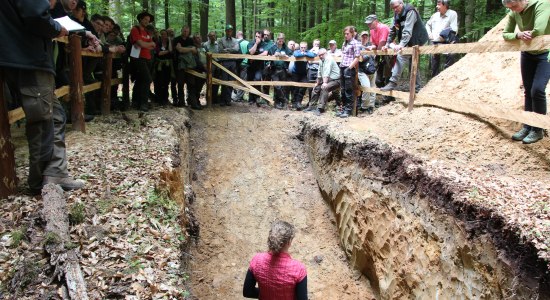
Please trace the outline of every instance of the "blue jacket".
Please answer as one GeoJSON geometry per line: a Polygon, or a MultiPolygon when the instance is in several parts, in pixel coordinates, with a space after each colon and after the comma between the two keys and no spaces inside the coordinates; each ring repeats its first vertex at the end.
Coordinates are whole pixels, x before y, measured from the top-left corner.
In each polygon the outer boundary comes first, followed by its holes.
{"type": "Polygon", "coordinates": [[[0,44],[0,67],[8,67],[31,70],[41,70],[50,72],[55,74],[52,47],[52,39],[58,36],[61,31],[61,26],[51,18],[49,11],[50,5],[49,0],[5,0],[0,7],[0,40],[4,42],[0,44]]]}
{"type": "MultiPolygon", "coordinates": [[[[295,61],[293,70],[291,70],[291,72],[299,75],[307,75],[307,61],[295,61]]],[[[301,50],[295,50],[293,55],[297,58],[306,57],[313,58],[317,55],[309,50],[304,53],[303,54],[301,50]]]]}

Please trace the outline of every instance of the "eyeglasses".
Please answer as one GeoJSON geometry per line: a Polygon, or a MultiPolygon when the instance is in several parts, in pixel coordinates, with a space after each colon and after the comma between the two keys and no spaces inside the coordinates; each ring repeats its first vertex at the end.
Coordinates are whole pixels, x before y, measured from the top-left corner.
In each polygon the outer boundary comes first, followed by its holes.
{"type": "Polygon", "coordinates": [[[392,10],[397,10],[398,7],[399,9],[400,5],[400,4],[392,6],[391,7],[392,10]]]}

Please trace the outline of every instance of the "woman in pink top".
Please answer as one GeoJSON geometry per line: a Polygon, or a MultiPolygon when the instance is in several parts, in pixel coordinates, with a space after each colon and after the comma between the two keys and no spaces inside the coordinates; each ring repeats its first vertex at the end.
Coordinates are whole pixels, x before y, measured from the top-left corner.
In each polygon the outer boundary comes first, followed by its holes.
{"type": "Polygon", "coordinates": [[[307,300],[307,274],[305,266],[300,262],[291,258],[288,251],[295,233],[295,227],[288,223],[283,221],[275,221],[272,225],[269,233],[268,242],[269,252],[259,253],[254,256],[251,262],[245,279],[243,291],[243,296],[247,298],[252,298],[266,300],[295,300],[307,300]]]}

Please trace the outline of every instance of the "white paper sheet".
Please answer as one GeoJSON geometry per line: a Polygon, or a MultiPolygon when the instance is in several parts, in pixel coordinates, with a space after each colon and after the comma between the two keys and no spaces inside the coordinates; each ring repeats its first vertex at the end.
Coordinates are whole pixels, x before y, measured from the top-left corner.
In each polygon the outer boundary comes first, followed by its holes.
{"type": "Polygon", "coordinates": [[[83,26],[71,19],[67,16],[60,18],[53,19],[56,21],[61,25],[67,29],[69,31],[74,31],[85,30],[85,28],[83,26]]]}
{"type": "Polygon", "coordinates": [[[136,45],[133,45],[130,53],[130,57],[137,58],[139,58],[141,49],[142,48],[136,45]]]}

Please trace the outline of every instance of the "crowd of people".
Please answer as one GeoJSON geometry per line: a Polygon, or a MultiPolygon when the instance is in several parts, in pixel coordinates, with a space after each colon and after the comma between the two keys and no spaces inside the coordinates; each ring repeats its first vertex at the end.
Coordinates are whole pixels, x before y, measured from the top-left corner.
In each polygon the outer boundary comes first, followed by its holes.
{"type": "MultiPolygon", "coordinates": [[[[425,25],[415,7],[400,0],[391,0],[390,5],[395,13],[393,27],[381,23],[376,15],[370,15],[364,20],[369,30],[359,32],[354,26],[348,26],[343,30],[344,40],[340,48],[335,40],[329,41],[327,48],[322,48],[319,39],[315,39],[310,49],[307,42],[287,41],[284,33],[276,34],[275,39],[269,29],[257,30],[251,40],[246,40],[240,30],[236,32],[231,24],[226,25],[223,35],[219,38],[214,30],[208,33],[206,42],[200,43],[200,33],[192,34],[189,26],[183,26],[180,35],[175,36],[173,28],[156,31],[152,25],[155,17],[145,11],[138,15],[138,25],[133,27],[130,36],[130,44],[140,49],[136,57],[129,57],[134,84],[132,101],[136,108],[147,111],[149,98],[161,105],[169,103],[169,94],[174,106],[188,106],[193,109],[202,109],[199,99],[205,80],[189,74],[187,70],[205,71],[206,53],[225,53],[280,57],[311,58],[307,60],[288,61],[280,60],[269,61],[249,59],[216,59],[223,67],[246,81],[287,81],[316,83],[315,88],[274,86],[274,107],[278,109],[290,108],[320,115],[326,111],[328,100],[335,99],[337,103],[336,117],[349,118],[353,109],[353,86],[356,74],[362,87],[379,87],[385,92],[396,88],[405,64],[410,62],[410,56],[399,55],[400,48],[426,44],[429,40],[433,43],[452,43],[456,41],[457,23],[457,14],[449,8],[449,0],[437,1],[437,11],[425,25]],[[361,55],[359,51],[375,49],[386,52],[390,47],[398,53],[395,57],[383,56],[361,55]],[[154,94],[149,91],[150,83],[154,82],[154,94]],[[303,103],[306,94],[310,95],[308,103],[303,103]]],[[[244,92],[225,85],[221,86],[213,85],[213,104],[229,106],[234,102],[245,102],[244,92]]],[[[356,108],[370,114],[380,104],[393,100],[393,97],[384,97],[378,102],[375,93],[365,93],[360,98],[356,108]]],[[[212,69],[212,77],[224,80],[232,80],[231,75],[214,65],[212,69]]],[[[432,75],[436,76],[441,68],[439,55],[432,55],[432,75]]],[[[249,104],[262,105],[263,101],[255,93],[249,93],[247,100],[249,104]]],[[[263,93],[269,94],[270,86],[261,87],[251,84],[263,93]]],[[[446,55],[445,68],[453,63],[452,55],[446,55]]],[[[417,90],[421,79],[417,78],[417,90]]]]}

